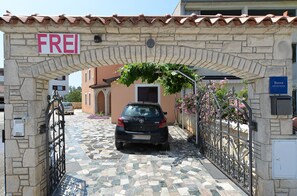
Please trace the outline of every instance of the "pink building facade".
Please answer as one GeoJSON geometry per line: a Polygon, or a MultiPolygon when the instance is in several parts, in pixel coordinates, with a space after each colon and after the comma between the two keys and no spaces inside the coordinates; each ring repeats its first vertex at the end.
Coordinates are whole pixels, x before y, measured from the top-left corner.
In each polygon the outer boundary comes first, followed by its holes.
{"type": "Polygon", "coordinates": [[[91,114],[110,115],[112,123],[116,123],[125,105],[130,102],[143,101],[150,101],[159,103],[167,114],[167,119],[169,124],[173,124],[176,120],[175,101],[179,94],[173,95],[164,95],[163,89],[160,84],[145,84],[138,81],[128,87],[117,82],[120,75],[118,71],[122,65],[113,65],[111,66],[105,66],[94,68],[86,69],[82,71],[82,111],[91,114]]]}

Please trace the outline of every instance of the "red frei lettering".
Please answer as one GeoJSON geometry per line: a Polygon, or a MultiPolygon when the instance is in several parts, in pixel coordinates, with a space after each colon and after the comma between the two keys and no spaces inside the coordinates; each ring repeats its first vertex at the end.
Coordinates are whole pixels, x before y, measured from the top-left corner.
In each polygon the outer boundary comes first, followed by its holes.
{"type": "Polygon", "coordinates": [[[75,46],[74,51],[75,49],[74,53],[77,54],[78,54],[78,41],[79,43],[78,38],[78,34],[75,34],[75,43],[74,48],[75,46]]]}
{"type": "Polygon", "coordinates": [[[67,40],[71,40],[71,38],[75,37],[74,36],[73,34],[66,34],[64,35],[63,36],[63,45],[64,53],[74,53],[74,50],[67,49],[69,48],[66,46],[73,46],[74,44],[74,40],[74,39],[72,39],[73,41],[69,41],[67,40]]]}
{"type": "Polygon", "coordinates": [[[58,53],[62,53],[61,49],[59,45],[61,42],[61,38],[59,34],[49,34],[49,40],[50,52],[53,53],[53,49],[54,45],[56,49],[57,49],[58,53]]]}
{"type": "Polygon", "coordinates": [[[79,35],[77,34],[68,34],[48,33],[41,33],[37,35],[38,43],[38,52],[41,54],[78,54],[79,52],[80,45],[79,39],[79,35]]]}
{"type": "Polygon", "coordinates": [[[46,45],[47,43],[47,42],[42,40],[42,38],[46,38],[47,36],[47,34],[45,33],[41,33],[39,34],[38,35],[38,52],[41,53],[42,51],[42,45],[46,45]]]}

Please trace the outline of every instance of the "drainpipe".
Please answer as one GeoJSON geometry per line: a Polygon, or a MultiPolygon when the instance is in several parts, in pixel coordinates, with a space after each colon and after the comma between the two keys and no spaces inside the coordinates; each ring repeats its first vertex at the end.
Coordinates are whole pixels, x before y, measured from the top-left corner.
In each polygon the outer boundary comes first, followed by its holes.
{"type": "MultiPolygon", "coordinates": [[[[94,100],[95,114],[98,112],[98,102],[97,104],[98,100],[98,93],[99,93],[97,89],[95,87],[94,92],[94,100]]],[[[94,72],[94,84],[97,85],[97,67],[95,67],[94,72]]]]}
{"type": "MultiPolygon", "coordinates": [[[[199,132],[199,121],[198,116],[199,106],[197,102],[195,114],[195,118],[196,124],[195,123],[196,127],[196,144],[198,147],[199,132]]],[[[195,80],[194,84],[194,88],[195,88],[194,90],[194,94],[197,101],[197,83],[195,80]]]]}
{"type": "Polygon", "coordinates": [[[94,82],[95,80],[94,84],[97,85],[97,67],[95,67],[94,76],[94,82]]]}
{"type": "MultiPolygon", "coordinates": [[[[178,70],[173,70],[172,73],[174,75],[178,73],[185,77],[189,80],[194,84],[194,95],[197,95],[197,81],[189,77],[189,76],[178,70]]],[[[198,103],[196,107],[195,117],[196,121],[195,125],[196,131],[196,145],[198,145],[198,136],[199,132],[198,129],[199,127],[198,122],[199,124],[198,119],[198,103]]]]}

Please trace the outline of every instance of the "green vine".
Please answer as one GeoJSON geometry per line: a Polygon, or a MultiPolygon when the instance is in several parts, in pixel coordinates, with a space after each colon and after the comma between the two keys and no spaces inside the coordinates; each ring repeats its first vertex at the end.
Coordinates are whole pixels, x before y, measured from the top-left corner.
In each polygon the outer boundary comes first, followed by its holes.
{"type": "Polygon", "coordinates": [[[121,72],[121,76],[118,81],[122,84],[129,86],[139,79],[143,82],[150,83],[154,83],[156,82],[161,84],[164,89],[164,94],[173,94],[181,91],[182,87],[188,88],[192,86],[191,81],[185,77],[180,74],[173,74],[173,70],[178,70],[182,72],[191,78],[197,81],[199,79],[197,74],[191,69],[185,65],[173,64],[167,64],[145,63],[136,63],[132,64],[127,64],[122,67],[119,71],[121,72]]]}

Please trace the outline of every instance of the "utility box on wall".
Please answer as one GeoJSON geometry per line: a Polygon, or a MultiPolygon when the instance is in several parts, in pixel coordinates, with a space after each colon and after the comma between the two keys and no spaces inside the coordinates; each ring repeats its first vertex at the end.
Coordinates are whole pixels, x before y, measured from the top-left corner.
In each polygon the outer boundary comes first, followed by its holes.
{"type": "Polygon", "coordinates": [[[273,140],[272,143],[272,175],[273,179],[292,179],[297,180],[297,140],[273,140]]]}
{"type": "Polygon", "coordinates": [[[274,115],[292,115],[292,100],[291,96],[285,95],[281,95],[283,96],[270,96],[271,100],[271,114],[274,115]]]}
{"type": "Polygon", "coordinates": [[[24,119],[20,118],[14,118],[13,121],[13,128],[12,135],[15,137],[24,137],[24,133],[25,129],[24,124],[24,119]]]}

